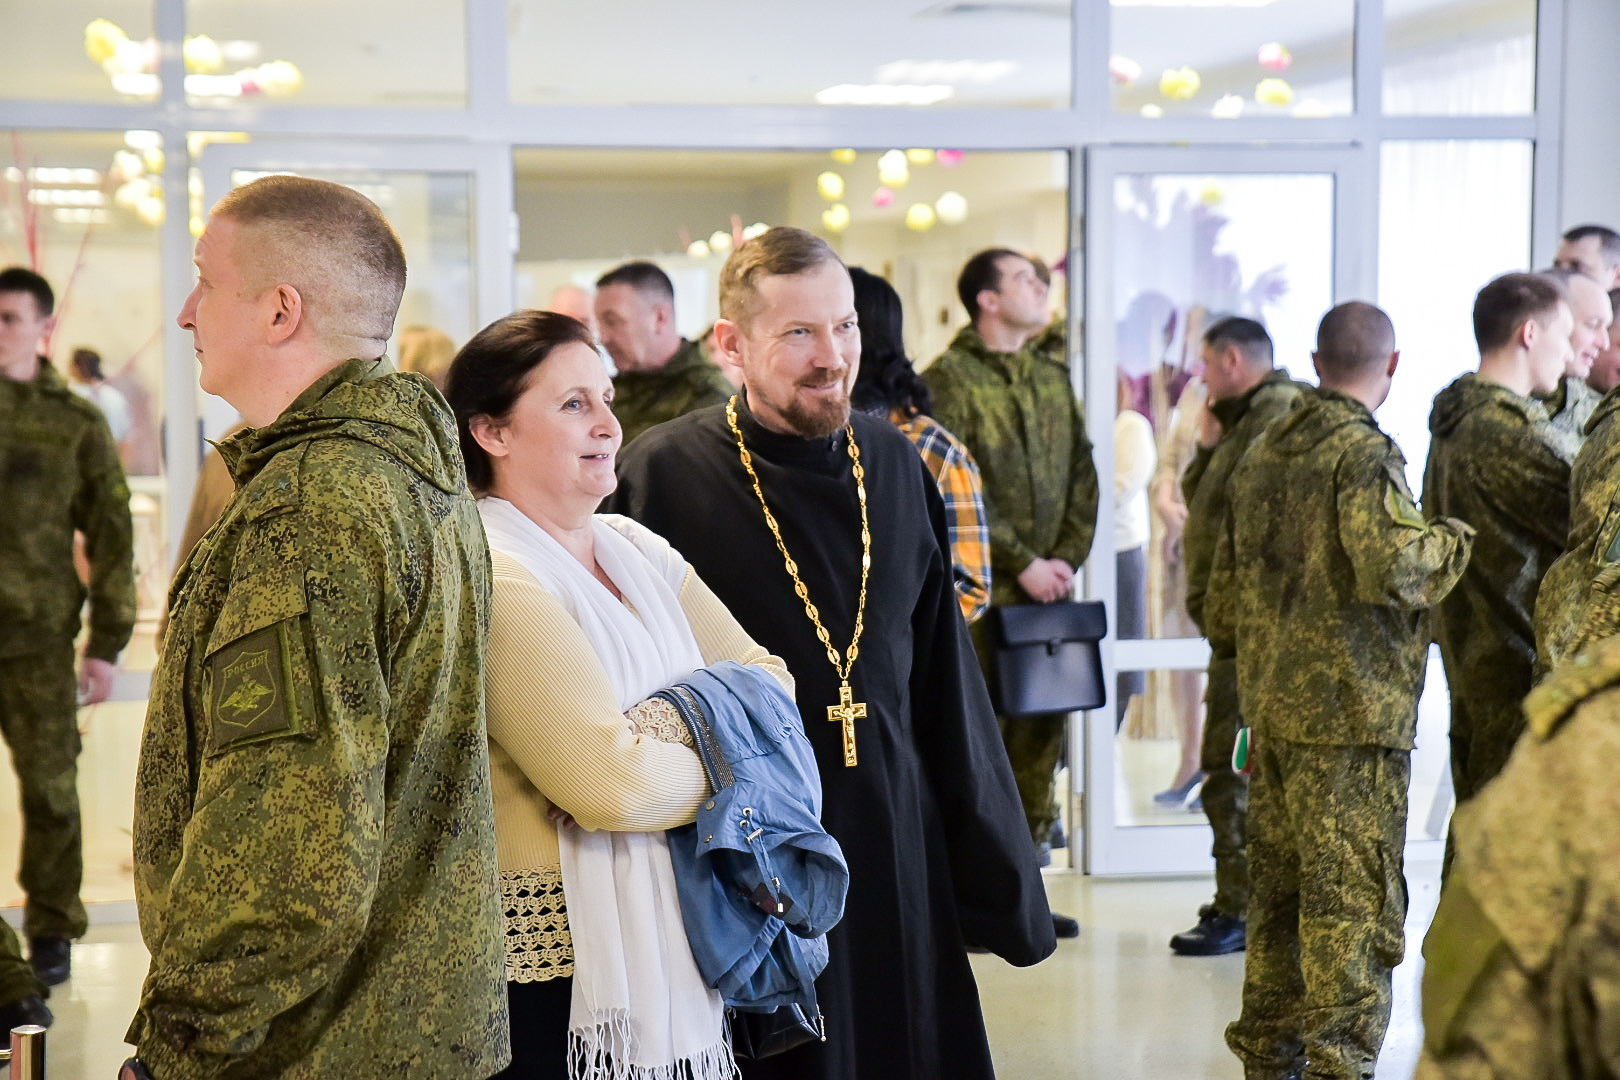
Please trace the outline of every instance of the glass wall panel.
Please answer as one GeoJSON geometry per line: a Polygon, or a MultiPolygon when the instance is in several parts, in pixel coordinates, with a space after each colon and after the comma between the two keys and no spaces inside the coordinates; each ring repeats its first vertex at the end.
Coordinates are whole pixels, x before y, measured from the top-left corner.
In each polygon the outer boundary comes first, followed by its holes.
{"type": "Polygon", "coordinates": [[[136,543],[140,622],[123,664],[129,670],[149,670],[153,656],[151,637],[169,584],[162,509],[166,493],[161,447],[164,364],[162,346],[161,264],[158,229],[165,215],[161,184],[162,147],[149,133],[11,132],[0,187],[0,264],[30,266],[49,280],[57,296],[57,323],[45,347],[52,365],[106,412],[129,478],[136,543]],[[82,347],[97,355],[103,380],[71,377],[73,353],[82,347]]]}
{"type": "Polygon", "coordinates": [[[1383,90],[1383,112],[1394,115],[1529,115],[1534,107],[1537,1],[1533,0],[1385,0],[1385,64],[1383,90]]]}
{"type": "Polygon", "coordinates": [[[1315,117],[1346,115],[1353,111],[1352,72],[1356,0],[1265,0],[1241,4],[1216,3],[1209,0],[1112,0],[1110,74],[1115,112],[1153,117],[1174,114],[1227,118],[1252,115],[1315,117]]]}
{"type": "Polygon", "coordinates": [[[1231,174],[1212,175],[1122,175],[1115,180],[1112,270],[1115,291],[1116,365],[1122,425],[1150,428],[1154,443],[1118,454],[1118,480],[1131,479],[1126,491],[1116,484],[1116,516],[1140,515],[1142,492],[1135,485],[1144,456],[1154,460],[1146,492],[1152,519],[1143,575],[1121,576],[1120,608],[1146,604],[1146,633],[1129,634],[1122,620],[1120,637],[1186,638],[1199,636],[1184,607],[1186,584],[1180,537],[1185,512],[1178,479],[1193,455],[1204,405],[1201,338],[1210,323],[1227,315],[1243,315],[1265,323],[1275,343],[1277,362],[1300,378],[1315,381],[1310,362],[1316,324],[1332,302],[1334,182],[1329,174],[1231,174]]]}
{"type": "Polygon", "coordinates": [[[343,3],[290,0],[276,4],[246,4],[215,0],[188,0],[187,84],[187,99],[197,105],[253,104],[461,109],[467,104],[466,7],[464,0],[403,6],[383,0],[347,0],[343,3]]]}
{"type": "Polygon", "coordinates": [[[1379,236],[1379,299],[1394,323],[1405,362],[1397,374],[1390,398],[1378,413],[1381,426],[1398,442],[1406,456],[1412,490],[1419,491],[1429,441],[1428,420],[1433,395],[1479,362],[1470,319],[1477,290],[1498,274],[1529,268],[1532,143],[1518,140],[1386,141],[1381,149],[1381,214],[1379,236]]]}
{"type": "MultiPolygon", "coordinates": [[[[676,323],[684,336],[698,339],[716,319],[718,273],[735,240],[754,225],[790,224],[825,235],[850,265],[861,265],[890,279],[905,301],[907,349],[920,365],[941,353],[967,318],[954,294],[956,274],[969,255],[988,246],[1009,246],[1057,264],[1067,246],[1068,156],[1052,152],[943,154],[897,151],[744,153],[532,150],[515,154],[520,240],[515,294],[519,306],[547,306],[557,287],[573,284],[589,289],[601,273],[631,258],[652,259],[670,275],[676,290],[676,323]]],[[[1061,273],[1049,300],[1055,311],[1064,305],[1061,273]]]]}
{"type": "MultiPolygon", "coordinates": [[[[1123,826],[1207,825],[1200,799],[1199,745],[1202,738],[1204,671],[1162,669],[1118,674],[1122,685],[1132,685],[1131,694],[1119,723],[1115,743],[1114,813],[1116,823],[1123,826]]],[[[1408,840],[1443,840],[1452,804],[1449,750],[1449,699],[1438,649],[1431,650],[1426,681],[1419,701],[1416,747],[1412,755],[1412,779],[1409,795],[1408,840]]],[[[1096,713],[1090,722],[1106,722],[1106,713],[1096,713]]]]}
{"type": "Polygon", "coordinates": [[[45,4],[8,0],[0,17],[0,99],[66,101],[104,103],[154,100],[160,90],[156,72],[157,51],[150,39],[153,29],[153,0],[54,0],[45,4]]]}
{"type": "Polygon", "coordinates": [[[1070,0],[1003,3],[957,0],[901,4],[835,0],[814,4],[754,4],[736,0],[704,0],[683,4],[650,4],[636,0],[602,0],[589,4],[560,5],[533,0],[514,0],[511,6],[510,63],[512,100],[527,104],[925,105],[1064,108],[1070,99],[1070,0]]]}

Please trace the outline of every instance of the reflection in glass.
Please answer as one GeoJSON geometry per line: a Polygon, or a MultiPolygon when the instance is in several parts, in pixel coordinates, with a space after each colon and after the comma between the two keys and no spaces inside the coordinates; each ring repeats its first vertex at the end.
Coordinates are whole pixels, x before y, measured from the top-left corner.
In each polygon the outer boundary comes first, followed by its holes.
{"type": "Polygon", "coordinates": [[[511,100],[524,104],[575,105],[624,104],[902,106],[1066,108],[1070,95],[1071,0],[1041,0],[1031,3],[985,3],[974,0],[897,4],[831,0],[816,4],[775,4],[763,9],[734,3],[652,4],[639,0],[604,0],[572,5],[514,0],[510,21],[511,100]],[[571,42],[592,43],[582,48],[558,48],[558,42],[571,42]]]}
{"type": "Polygon", "coordinates": [[[1160,670],[1124,673],[1138,677],[1145,693],[1131,700],[1115,742],[1115,819],[1119,825],[1161,825],[1204,824],[1198,788],[1200,780],[1199,757],[1204,711],[1204,672],[1197,670],[1160,670]]]}
{"type": "MultiPolygon", "coordinates": [[[[187,0],[187,97],[195,105],[267,104],[297,106],[341,106],[460,109],[466,106],[467,90],[465,1],[401,6],[384,0],[347,0],[343,3],[286,0],[274,6],[187,0]]],[[[558,51],[553,40],[548,56],[558,51]]]]}
{"type": "Polygon", "coordinates": [[[1385,56],[1383,107],[1385,114],[1457,116],[1488,115],[1528,115],[1534,110],[1534,92],[1537,4],[1536,0],[1385,0],[1385,56]]]}
{"type": "MultiPolygon", "coordinates": [[[[824,236],[850,265],[859,265],[889,280],[903,298],[908,353],[920,367],[940,355],[967,317],[955,293],[955,279],[968,256],[987,246],[1006,246],[1059,264],[1068,236],[1068,155],[1043,151],[1019,153],[900,152],[897,164],[888,149],[799,152],[609,151],[520,149],[514,155],[516,202],[520,221],[516,295],[519,306],[547,306],[557,288],[573,284],[589,291],[600,274],[630,259],[646,259],[660,266],[674,283],[676,328],[688,339],[699,340],[717,316],[718,273],[737,238],[756,225],[795,225],[824,236]],[[904,163],[907,183],[895,188],[883,183],[883,174],[904,163]]],[[[1061,311],[1063,277],[1055,277],[1048,303],[1061,311]]]]}
{"type": "Polygon", "coordinates": [[[1352,76],[1355,0],[1276,0],[1262,5],[1154,4],[1131,0],[1116,0],[1112,3],[1110,72],[1114,111],[1153,118],[1170,114],[1211,117],[1274,116],[1316,117],[1346,115],[1353,111],[1352,76]]]}
{"type": "MultiPolygon", "coordinates": [[[[1178,479],[1193,456],[1204,397],[1201,344],[1203,330],[1216,319],[1237,313],[1265,323],[1276,345],[1278,363],[1300,378],[1314,380],[1309,358],[1317,321],[1332,302],[1333,178],[1322,174],[1144,174],[1117,177],[1114,194],[1115,357],[1123,405],[1146,419],[1155,437],[1157,463],[1148,486],[1151,532],[1147,552],[1147,616],[1144,636],[1159,638],[1199,637],[1185,610],[1185,574],[1181,554],[1181,528],[1186,514],[1178,479]]],[[[1185,726],[1186,708],[1177,704],[1169,708],[1185,726]]]]}
{"type": "Polygon", "coordinates": [[[152,42],[153,0],[53,0],[47,3],[6,2],[0,36],[0,100],[48,100],[103,103],[149,101],[157,97],[156,50],[152,42]]]}
{"type": "Polygon", "coordinates": [[[160,342],[166,315],[162,312],[159,234],[165,211],[161,182],[163,148],[154,133],[30,132],[15,134],[9,144],[8,164],[0,172],[0,265],[25,265],[45,275],[55,291],[57,322],[44,348],[57,372],[106,409],[129,481],[135,540],[139,624],[125,658],[126,670],[150,669],[150,636],[169,584],[162,510],[166,492],[161,453],[164,366],[160,342]],[[83,377],[74,376],[73,354],[82,349],[96,359],[82,363],[83,377]]]}

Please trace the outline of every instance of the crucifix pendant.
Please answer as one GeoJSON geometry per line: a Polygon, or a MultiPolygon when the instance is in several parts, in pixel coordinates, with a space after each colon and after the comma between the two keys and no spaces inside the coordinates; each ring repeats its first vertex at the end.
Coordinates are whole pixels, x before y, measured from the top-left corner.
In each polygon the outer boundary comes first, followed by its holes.
{"type": "Polygon", "coordinates": [[[828,721],[842,723],[844,762],[845,767],[854,767],[857,763],[857,759],[854,721],[867,717],[867,704],[854,702],[852,689],[846,679],[840,687],[840,704],[827,707],[828,721]]]}

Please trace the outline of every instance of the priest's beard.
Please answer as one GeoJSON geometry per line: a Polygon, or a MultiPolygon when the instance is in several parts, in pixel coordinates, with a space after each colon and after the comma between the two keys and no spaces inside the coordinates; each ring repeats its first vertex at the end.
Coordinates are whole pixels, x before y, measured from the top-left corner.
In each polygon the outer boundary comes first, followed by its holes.
{"type": "MultiPolygon", "coordinates": [[[[766,401],[798,435],[807,438],[824,438],[842,429],[848,424],[851,411],[851,405],[848,387],[844,386],[843,393],[833,397],[807,399],[796,392],[803,387],[826,385],[826,381],[795,384],[795,394],[783,403],[766,401]]],[[[833,381],[843,386],[846,375],[841,373],[833,381]]],[[[766,400],[758,391],[750,391],[761,400],[766,400]]]]}

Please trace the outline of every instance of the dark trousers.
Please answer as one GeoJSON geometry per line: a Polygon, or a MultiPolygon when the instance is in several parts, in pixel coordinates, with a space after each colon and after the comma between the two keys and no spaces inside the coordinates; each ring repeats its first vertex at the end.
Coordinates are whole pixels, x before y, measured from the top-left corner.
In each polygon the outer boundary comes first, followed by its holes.
{"type": "Polygon", "coordinates": [[[1238,731],[1243,725],[1238,696],[1236,659],[1229,656],[1214,656],[1208,668],[1205,721],[1202,735],[1200,768],[1206,773],[1200,797],[1213,834],[1212,853],[1215,863],[1215,909],[1237,919],[1245,919],[1249,900],[1249,869],[1247,847],[1249,776],[1232,771],[1232,749],[1238,731]]]}
{"type": "Polygon", "coordinates": [[[572,977],[562,977],[540,982],[507,984],[511,1027],[512,1063],[491,1080],[568,1080],[567,1037],[572,984],[572,977]]]}
{"type": "MultiPolygon", "coordinates": [[[[1519,737],[1525,729],[1525,718],[1520,700],[1498,700],[1468,694],[1453,681],[1451,693],[1450,757],[1454,792],[1458,807],[1472,798],[1504,768],[1519,737]]],[[[1454,850],[1454,842],[1449,827],[1442,870],[1442,880],[1448,877],[1454,850]]]]}
{"type": "Polygon", "coordinates": [[[1371,1080],[1390,1017],[1392,969],[1402,960],[1407,897],[1403,869],[1410,752],[1373,746],[1318,746],[1279,740],[1260,731],[1256,737],[1249,818],[1249,855],[1253,874],[1241,1016],[1226,1029],[1227,1043],[1243,1063],[1246,1080],[1282,1080],[1305,1060],[1304,1076],[1313,1080],[1371,1080]]]}
{"type": "Polygon", "coordinates": [[[77,724],[77,681],[73,647],[69,644],[50,652],[0,660],[0,730],[10,750],[19,785],[23,834],[18,881],[26,894],[25,931],[29,936],[81,937],[87,928],[87,916],[79,895],[83,873],[81,817],[76,787],[76,762],[81,747],[77,724]]]}
{"type": "MultiPolygon", "coordinates": [[[[1116,639],[1133,640],[1146,638],[1148,630],[1146,545],[1116,552],[1116,596],[1115,621],[1116,639]]],[[[1123,723],[1132,696],[1144,693],[1146,688],[1146,673],[1141,671],[1120,672],[1116,677],[1116,730],[1123,723]]]]}

